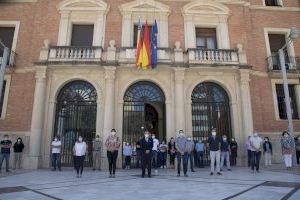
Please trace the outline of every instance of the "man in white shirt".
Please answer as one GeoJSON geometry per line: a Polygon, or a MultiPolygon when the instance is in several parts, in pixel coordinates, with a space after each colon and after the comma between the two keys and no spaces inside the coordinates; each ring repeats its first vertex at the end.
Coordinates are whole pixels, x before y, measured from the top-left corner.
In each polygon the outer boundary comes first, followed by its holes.
{"type": "Polygon", "coordinates": [[[259,137],[257,132],[255,131],[253,135],[254,136],[251,136],[249,140],[251,153],[251,169],[253,174],[254,172],[254,167],[256,168],[256,172],[259,172],[259,165],[261,154],[262,147],[262,143],[263,141],[261,137],[259,137]]]}
{"type": "Polygon", "coordinates": [[[157,163],[158,149],[159,143],[158,138],[157,140],[155,134],[152,134],[153,143],[152,154],[152,162],[155,169],[155,173],[157,174],[158,173],[157,168],[157,163]]]}
{"type": "Polygon", "coordinates": [[[52,142],[51,146],[52,148],[52,164],[53,168],[52,171],[56,171],[56,167],[58,167],[58,170],[61,171],[61,145],[62,145],[60,140],[59,140],[58,136],[55,136],[53,141],[52,142]]]}

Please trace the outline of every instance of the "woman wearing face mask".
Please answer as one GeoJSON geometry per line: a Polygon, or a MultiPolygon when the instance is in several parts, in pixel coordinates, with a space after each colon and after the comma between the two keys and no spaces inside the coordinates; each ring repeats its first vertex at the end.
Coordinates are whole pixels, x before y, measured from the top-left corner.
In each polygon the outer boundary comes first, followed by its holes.
{"type": "Polygon", "coordinates": [[[271,142],[270,142],[268,137],[265,137],[264,140],[263,148],[264,152],[265,164],[266,168],[267,166],[271,166],[272,162],[271,163],[272,150],[272,146],[271,142]]]}
{"type": "Polygon", "coordinates": [[[231,153],[230,156],[230,162],[232,166],[235,166],[236,165],[237,153],[238,145],[236,141],[235,142],[235,138],[233,138],[231,139],[230,148],[231,153]]]}
{"type": "Polygon", "coordinates": [[[78,139],[78,141],[76,141],[73,149],[74,155],[74,163],[77,174],[77,178],[81,178],[82,176],[83,169],[85,156],[87,151],[87,146],[85,142],[83,140],[82,136],[79,136],[78,139]]]}
{"type": "Polygon", "coordinates": [[[14,165],[13,163],[14,168],[12,169],[19,169],[21,168],[22,158],[23,151],[24,147],[24,145],[21,138],[19,137],[13,147],[14,149],[14,165]]]}
{"type": "Polygon", "coordinates": [[[170,156],[170,166],[173,168],[175,168],[175,160],[176,152],[175,141],[173,137],[172,136],[168,144],[168,152],[170,156]]]}
{"type": "Polygon", "coordinates": [[[61,148],[62,144],[58,137],[59,136],[55,136],[51,144],[52,152],[52,164],[53,168],[52,171],[56,171],[57,166],[60,172],[61,170],[61,148]]]}
{"type": "Polygon", "coordinates": [[[118,155],[118,153],[120,146],[120,140],[118,136],[116,134],[116,130],[112,128],[111,133],[106,140],[105,145],[107,149],[107,156],[109,164],[109,168],[110,178],[115,178],[116,164],[117,159],[118,155]]]}
{"type": "Polygon", "coordinates": [[[281,142],[283,158],[285,163],[285,165],[287,169],[291,169],[292,167],[292,155],[294,148],[293,139],[286,130],[282,133],[281,142]]]}
{"type": "Polygon", "coordinates": [[[125,158],[125,167],[126,169],[130,169],[131,161],[132,152],[132,148],[130,144],[127,142],[126,143],[123,149],[123,154],[125,158]]]}

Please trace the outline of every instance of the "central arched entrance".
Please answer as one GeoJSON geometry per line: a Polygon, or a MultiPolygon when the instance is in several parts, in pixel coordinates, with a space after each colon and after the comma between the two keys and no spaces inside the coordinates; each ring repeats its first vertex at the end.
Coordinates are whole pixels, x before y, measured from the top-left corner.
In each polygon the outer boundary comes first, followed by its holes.
{"type": "Polygon", "coordinates": [[[62,165],[67,166],[73,165],[73,146],[77,137],[80,135],[84,138],[88,146],[88,156],[86,156],[85,165],[90,167],[92,164],[92,141],[95,136],[96,128],[97,97],[97,93],[95,88],[89,83],[85,81],[77,80],[78,81],[73,81],[65,85],[60,91],[57,97],[57,101],[56,110],[54,135],[60,136],[62,143],[62,147],[61,156],[62,165]]]}
{"type": "MultiPolygon", "coordinates": [[[[124,97],[123,112],[123,146],[125,142],[129,142],[132,146],[135,151],[136,147],[136,142],[140,140],[143,135],[144,130],[148,130],[152,133],[155,133],[160,141],[166,138],[165,108],[165,96],[163,92],[160,87],[153,83],[148,81],[141,81],[135,83],[129,87],[125,93],[124,97]]],[[[137,157],[133,156],[131,164],[136,167],[136,158],[137,157]]]]}
{"type": "MultiPolygon", "coordinates": [[[[201,139],[206,142],[210,134],[212,129],[216,129],[218,136],[226,135],[230,138],[232,137],[231,120],[230,108],[229,99],[227,92],[219,85],[215,83],[211,82],[204,82],[197,85],[194,89],[191,96],[192,102],[192,121],[193,137],[195,141],[201,139]]],[[[206,153],[205,157],[208,164],[208,156],[206,153]]]]}

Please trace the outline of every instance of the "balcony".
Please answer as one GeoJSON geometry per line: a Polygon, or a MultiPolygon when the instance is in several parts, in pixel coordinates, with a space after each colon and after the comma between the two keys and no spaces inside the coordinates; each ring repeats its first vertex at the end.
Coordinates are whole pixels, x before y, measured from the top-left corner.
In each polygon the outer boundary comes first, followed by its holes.
{"type": "MultiPolygon", "coordinates": [[[[285,61],[286,62],[285,65],[287,71],[290,72],[298,72],[296,71],[300,69],[300,57],[294,57],[286,56],[285,61]]],[[[279,55],[272,55],[267,58],[268,67],[268,71],[276,72],[277,71],[279,72],[281,69],[279,57],[279,55]]]]}
{"type": "Polygon", "coordinates": [[[239,61],[238,50],[228,49],[203,49],[196,48],[192,49],[188,49],[187,53],[188,59],[189,64],[211,64],[226,65],[239,64],[239,61]]]}
{"type": "Polygon", "coordinates": [[[50,46],[48,49],[48,55],[46,59],[46,61],[50,62],[59,63],[66,63],[70,62],[75,63],[92,63],[101,62],[102,52],[102,47],[91,46],[87,47],[66,46],[50,46]]]}
{"type": "MultiPolygon", "coordinates": [[[[11,51],[9,55],[9,59],[7,64],[7,68],[13,68],[15,65],[16,52],[15,51],[11,51]]],[[[2,57],[0,57],[0,65],[2,62],[2,57]]]]}

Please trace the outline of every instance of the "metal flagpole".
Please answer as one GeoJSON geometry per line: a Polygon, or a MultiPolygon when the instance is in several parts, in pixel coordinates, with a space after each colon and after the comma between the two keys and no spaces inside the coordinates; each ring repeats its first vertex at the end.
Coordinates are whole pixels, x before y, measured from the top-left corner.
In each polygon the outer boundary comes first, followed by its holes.
{"type": "Polygon", "coordinates": [[[0,40],[0,48],[3,48],[3,53],[2,60],[0,68],[0,98],[1,98],[3,86],[5,71],[6,66],[8,61],[9,53],[9,48],[7,48],[0,40]]]}

